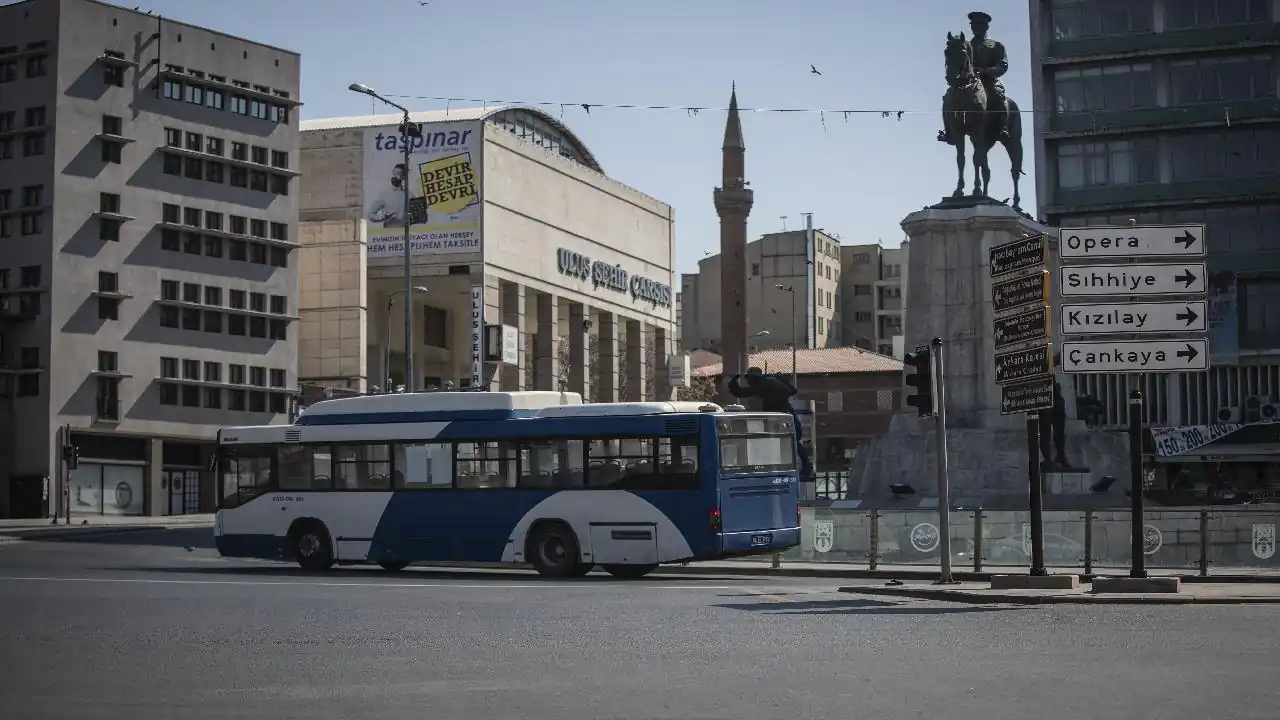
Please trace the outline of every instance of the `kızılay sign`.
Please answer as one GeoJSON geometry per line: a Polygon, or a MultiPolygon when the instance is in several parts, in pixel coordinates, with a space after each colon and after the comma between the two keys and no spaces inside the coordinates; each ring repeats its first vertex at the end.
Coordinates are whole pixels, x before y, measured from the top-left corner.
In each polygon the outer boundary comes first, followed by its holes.
{"type": "Polygon", "coordinates": [[[601,261],[595,261],[583,254],[561,248],[557,252],[557,262],[560,273],[568,277],[585,281],[590,281],[595,289],[604,288],[620,293],[629,293],[633,301],[644,301],[655,307],[670,307],[672,300],[672,290],[669,285],[637,275],[632,275],[620,265],[614,265],[601,261]]]}

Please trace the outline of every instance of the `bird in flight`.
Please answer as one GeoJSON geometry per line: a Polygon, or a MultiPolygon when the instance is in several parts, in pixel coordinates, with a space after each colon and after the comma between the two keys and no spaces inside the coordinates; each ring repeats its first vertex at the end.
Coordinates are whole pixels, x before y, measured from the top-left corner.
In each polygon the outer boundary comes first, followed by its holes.
{"type": "Polygon", "coordinates": [[[822,74],[812,63],[811,65],[811,73],[817,75],[821,76],[822,74]]]}

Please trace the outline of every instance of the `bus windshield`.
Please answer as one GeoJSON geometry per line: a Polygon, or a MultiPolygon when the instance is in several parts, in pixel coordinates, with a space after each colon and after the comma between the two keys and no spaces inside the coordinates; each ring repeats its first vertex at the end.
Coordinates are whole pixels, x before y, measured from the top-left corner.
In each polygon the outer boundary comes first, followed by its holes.
{"type": "Polygon", "coordinates": [[[790,418],[760,417],[742,417],[720,420],[717,424],[719,440],[720,468],[723,473],[793,472],[796,466],[794,429],[790,418]]]}

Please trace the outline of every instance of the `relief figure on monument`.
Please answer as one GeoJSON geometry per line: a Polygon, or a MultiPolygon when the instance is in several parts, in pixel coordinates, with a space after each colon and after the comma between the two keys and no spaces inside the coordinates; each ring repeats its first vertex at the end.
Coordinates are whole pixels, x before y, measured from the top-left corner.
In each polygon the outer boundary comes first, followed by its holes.
{"type": "Polygon", "coordinates": [[[1012,208],[1020,210],[1019,178],[1023,173],[1022,121],[1018,104],[1006,95],[1001,78],[1009,69],[1006,47],[986,34],[992,17],[981,11],[968,13],[973,38],[967,39],[964,32],[957,36],[948,33],[944,54],[947,88],[942,104],[943,128],[936,139],[955,147],[958,178],[953,197],[963,197],[965,185],[966,138],[972,143],[974,175],[972,197],[988,197],[990,176],[989,151],[997,142],[1004,146],[1010,158],[1013,185],[1012,208]]]}

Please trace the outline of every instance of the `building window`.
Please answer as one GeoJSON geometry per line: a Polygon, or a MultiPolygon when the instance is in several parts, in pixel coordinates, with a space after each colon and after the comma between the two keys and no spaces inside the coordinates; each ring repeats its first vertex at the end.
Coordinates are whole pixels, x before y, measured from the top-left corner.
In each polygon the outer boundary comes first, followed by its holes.
{"type": "Polygon", "coordinates": [[[1170,79],[1171,105],[1178,106],[1209,102],[1227,102],[1276,97],[1275,81],[1271,55],[1258,55],[1244,57],[1204,58],[1170,63],[1170,79]]]}
{"type": "Polygon", "coordinates": [[[1084,142],[1064,143],[1058,146],[1058,187],[1063,188],[1127,185],[1158,181],[1157,141],[1153,137],[1135,140],[1120,140],[1108,142],[1084,142]]]}
{"type": "Polygon", "coordinates": [[[165,153],[163,159],[162,169],[165,174],[175,176],[181,176],[183,165],[181,156],[165,153]]]}
{"type": "Polygon", "coordinates": [[[119,214],[121,210],[121,200],[120,195],[112,193],[100,193],[100,213],[119,214]]]}
{"type": "Polygon", "coordinates": [[[229,171],[229,184],[234,187],[244,188],[248,188],[248,172],[245,168],[232,166],[229,171]]]}
{"type": "Polygon", "coordinates": [[[174,100],[181,100],[183,97],[183,83],[179,81],[165,79],[162,85],[162,93],[164,98],[174,100]]]}
{"type": "Polygon", "coordinates": [[[199,180],[203,179],[203,161],[197,158],[185,158],[185,177],[192,179],[199,180]]]}
{"type": "Polygon", "coordinates": [[[248,98],[242,95],[233,94],[230,99],[230,110],[234,113],[242,115],[248,115],[248,98]]]}
{"type": "Polygon", "coordinates": [[[48,58],[46,55],[38,55],[27,58],[26,65],[26,77],[31,78],[43,76],[47,74],[48,70],[47,64],[48,58]]]}
{"type": "Polygon", "coordinates": [[[268,119],[268,104],[263,101],[254,99],[249,102],[249,116],[259,119],[268,119]]]}
{"type": "Polygon", "coordinates": [[[212,137],[206,137],[206,147],[205,151],[207,154],[214,155],[221,157],[224,153],[224,141],[222,138],[212,137]]]}
{"type": "Polygon", "coordinates": [[[270,177],[270,191],[276,195],[287,196],[289,193],[289,178],[278,174],[272,174],[270,177]]]}
{"type": "Polygon", "coordinates": [[[177,301],[179,298],[179,282],[172,280],[161,280],[161,299],[165,301],[177,301]]]}
{"type": "Polygon", "coordinates": [[[164,203],[162,206],[162,222],[175,225],[180,223],[181,219],[181,209],[178,204],[164,203]]]}
{"type": "Polygon", "coordinates": [[[205,100],[205,92],[203,86],[195,84],[188,84],[186,87],[186,94],[185,98],[187,103],[198,105],[203,105],[205,100]]]}
{"type": "Polygon", "coordinates": [[[40,156],[45,154],[46,150],[46,136],[44,132],[25,135],[23,139],[23,150],[24,156],[40,156]]]}
{"type": "Polygon", "coordinates": [[[1272,20],[1269,0],[1165,0],[1165,30],[1197,29],[1251,23],[1268,22],[1272,20]]]}
{"type": "Polygon", "coordinates": [[[1154,0],[1054,0],[1051,4],[1054,40],[1075,40],[1094,37],[1106,37],[1153,32],[1154,0]]]}
{"type": "Polygon", "coordinates": [[[1270,349],[1280,346],[1280,281],[1270,278],[1248,278],[1240,281],[1242,327],[1243,331],[1241,346],[1248,349],[1270,349]]]}
{"type": "Polygon", "coordinates": [[[1169,138],[1168,145],[1172,161],[1172,177],[1175,182],[1254,177],[1280,173],[1280,129],[1262,126],[1243,126],[1220,132],[1203,132],[1179,134],[1169,138]]]}
{"type": "Polygon", "coordinates": [[[185,135],[185,145],[186,149],[195,152],[202,152],[204,147],[204,140],[202,135],[197,133],[187,132],[185,135]]]}
{"type": "Polygon", "coordinates": [[[168,147],[182,147],[183,134],[182,131],[174,128],[165,128],[165,145],[168,147]]]}
{"type": "Polygon", "coordinates": [[[423,343],[428,346],[445,349],[449,349],[448,318],[448,313],[443,309],[427,305],[424,309],[423,343]]]}
{"type": "Polygon", "coordinates": [[[24,186],[22,193],[22,206],[25,208],[35,208],[43,206],[43,185],[34,185],[32,186],[24,186]]]}
{"type": "Polygon", "coordinates": [[[259,192],[268,192],[268,186],[267,173],[259,171],[251,171],[249,174],[249,189],[259,192]]]}
{"type": "Polygon", "coordinates": [[[274,150],[271,153],[271,165],[276,168],[283,169],[287,169],[289,165],[289,155],[287,152],[274,150]]]}
{"type": "Polygon", "coordinates": [[[161,357],[160,378],[165,379],[178,379],[179,375],[179,359],[171,357],[161,357]]]}
{"type": "Polygon", "coordinates": [[[222,388],[206,387],[204,390],[204,407],[208,409],[220,409],[222,405],[222,388]]]}
{"type": "Polygon", "coordinates": [[[23,213],[20,218],[20,233],[25,236],[36,235],[43,233],[43,213],[23,213]]]}
{"type": "Polygon", "coordinates": [[[205,161],[205,165],[206,173],[205,180],[211,183],[223,184],[225,176],[225,166],[219,162],[205,161]]]}
{"type": "Polygon", "coordinates": [[[120,164],[122,161],[122,146],[115,142],[103,141],[100,145],[100,158],[102,162],[110,164],[120,164]]]}
{"type": "Polygon", "coordinates": [[[1062,114],[1081,112],[1123,111],[1156,106],[1155,83],[1151,65],[1144,63],[1059,71],[1054,74],[1054,84],[1056,99],[1055,111],[1062,114]]]}
{"type": "Polygon", "coordinates": [[[98,372],[109,373],[119,373],[118,353],[111,351],[98,351],[97,356],[97,368],[98,372]]]}
{"type": "Polygon", "coordinates": [[[105,65],[103,69],[103,81],[106,86],[124,87],[125,77],[125,67],[114,65],[105,65]]]}
{"type": "Polygon", "coordinates": [[[160,383],[159,404],[167,406],[177,406],[179,398],[179,385],[168,383],[160,383]]]}
{"type": "Polygon", "coordinates": [[[98,297],[97,302],[98,318],[102,320],[117,321],[119,318],[119,302],[116,298],[98,297]]]}
{"type": "Polygon", "coordinates": [[[251,162],[262,165],[267,165],[268,152],[267,148],[259,146],[251,146],[251,162]]]}
{"type": "Polygon", "coordinates": [[[218,110],[224,109],[225,99],[224,93],[220,90],[209,88],[205,88],[205,103],[207,107],[218,110]]]}
{"type": "Polygon", "coordinates": [[[25,109],[24,116],[24,126],[29,129],[43,127],[46,123],[47,114],[45,106],[38,106],[25,109]]]}

